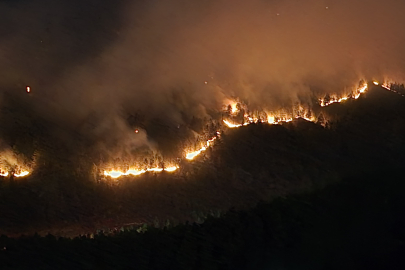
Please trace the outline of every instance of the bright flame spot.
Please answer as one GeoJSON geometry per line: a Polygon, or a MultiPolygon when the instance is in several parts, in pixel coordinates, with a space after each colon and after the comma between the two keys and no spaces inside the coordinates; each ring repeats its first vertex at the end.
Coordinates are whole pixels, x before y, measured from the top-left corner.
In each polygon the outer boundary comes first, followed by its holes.
{"type": "Polygon", "coordinates": [[[367,89],[368,88],[368,84],[366,84],[362,86],[359,90],[360,93],[364,93],[367,89]]]}
{"type": "MultiPolygon", "coordinates": [[[[22,171],[19,173],[14,172],[12,175],[15,177],[23,177],[29,175],[30,172],[26,171],[22,171]]],[[[0,176],[5,177],[9,176],[11,174],[7,171],[5,170],[1,170],[0,168],[0,176]]]]}
{"type": "Polygon", "coordinates": [[[274,124],[275,122],[275,117],[273,116],[268,116],[267,122],[270,124],[274,124]]]}
{"type": "Polygon", "coordinates": [[[213,137],[213,138],[207,141],[206,144],[207,145],[202,146],[199,150],[192,152],[186,154],[186,159],[191,160],[195,158],[197,156],[202,152],[206,150],[216,139],[218,137],[213,137]]]}
{"type": "Polygon", "coordinates": [[[376,81],[373,81],[374,86],[375,85],[379,85],[380,84],[376,81]]]}
{"type": "Polygon", "coordinates": [[[163,170],[163,168],[159,168],[158,167],[154,168],[149,168],[145,171],[152,172],[162,172],[163,170]]]}
{"type": "Polygon", "coordinates": [[[241,124],[234,124],[226,120],[223,120],[224,123],[230,128],[234,128],[242,126],[241,124]]]}
{"type": "Polygon", "coordinates": [[[179,168],[175,166],[170,166],[172,167],[166,167],[164,170],[168,172],[172,172],[177,170],[179,168]]]}
{"type": "Polygon", "coordinates": [[[27,171],[22,171],[22,172],[18,174],[19,173],[14,173],[14,176],[17,177],[23,177],[28,175],[30,173],[27,171]]]}
{"type": "MultiPolygon", "coordinates": [[[[323,99],[324,98],[319,99],[320,103],[319,103],[321,107],[324,107],[330,105],[334,103],[339,103],[343,101],[345,101],[349,99],[349,97],[341,97],[343,98],[332,97],[328,102],[323,99]]],[[[362,93],[363,93],[368,89],[368,85],[366,82],[364,85],[357,89],[355,93],[352,94],[352,98],[354,99],[358,99],[362,93]]]]}
{"type": "Polygon", "coordinates": [[[140,132],[139,131],[137,128],[135,131],[136,134],[140,132]]]}
{"type": "Polygon", "coordinates": [[[116,170],[106,171],[104,171],[104,175],[113,178],[118,178],[122,176],[126,176],[130,175],[137,176],[143,174],[147,172],[156,172],[156,173],[164,171],[171,172],[172,172],[178,169],[178,167],[176,166],[171,166],[163,169],[158,167],[145,169],[140,170],[136,169],[130,169],[125,172],[116,170]]]}
{"type": "Polygon", "coordinates": [[[195,158],[197,156],[203,151],[201,150],[197,150],[197,151],[189,153],[186,154],[186,159],[191,160],[195,158]]]}
{"type": "Polygon", "coordinates": [[[29,93],[31,92],[31,89],[28,85],[26,88],[26,92],[29,93]]]}
{"type": "Polygon", "coordinates": [[[237,103],[232,103],[231,106],[231,113],[234,114],[238,112],[237,103]]]}
{"type": "Polygon", "coordinates": [[[141,170],[131,169],[126,172],[122,174],[125,175],[130,175],[137,176],[142,174],[146,172],[145,170],[141,170]]]}
{"type": "Polygon", "coordinates": [[[104,171],[104,175],[107,176],[109,176],[113,178],[117,178],[123,175],[123,173],[119,171],[109,171],[111,172],[104,171]]]}
{"type": "Polygon", "coordinates": [[[342,98],[341,98],[337,101],[340,102],[348,100],[348,97],[344,97],[342,98]]]}

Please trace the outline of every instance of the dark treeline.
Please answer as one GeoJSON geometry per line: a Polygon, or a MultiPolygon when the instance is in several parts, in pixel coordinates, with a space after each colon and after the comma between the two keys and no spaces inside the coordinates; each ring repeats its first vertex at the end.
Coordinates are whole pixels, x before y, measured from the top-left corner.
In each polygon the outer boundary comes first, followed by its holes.
{"type": "Polygon", "coordinates": [[[221,218],[210,217],[202,224],[186,224],[160,229],[145,226],[142,231],[124,230],[109,236],[100,233],[92,237],[78,237],[73,239],[57,238],[51,235],[44,237],[39,236],[16,238],[0,237],[0,269],[7,269],[99,269],[302,269],[403,269],[405,265],[405,236],[404,232],[405,220],[403,213],[405,206],[403,172],[402,168],[385,167],[346,179],[315,192],[279,198],[270,203],[260,203],[253,209],[246,211],[230,211],[221,218]]]}

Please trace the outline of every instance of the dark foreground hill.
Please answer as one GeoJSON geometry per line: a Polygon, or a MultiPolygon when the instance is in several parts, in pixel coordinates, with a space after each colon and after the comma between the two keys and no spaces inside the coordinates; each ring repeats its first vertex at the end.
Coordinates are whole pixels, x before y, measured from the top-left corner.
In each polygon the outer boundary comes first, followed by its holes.
{"type": "Polygon", "coordinates": [[[71,239],[57,238],[51,235],[44,237],[35,236],[16,239],[0,236],[0,269],[105,269],[282,269],[404,269],[405,265],[405,219],[403,213],[405,207],[403,169],[390,166],[372,170],[368,173],[357,174],[318,191],[276,199],[270,203],[261,203],[251,210],[245,211],[230,211],[221,218],[210,217],[202,224],[186,224],[158,229],[151,227],[144,227],[140,230],[123,230],[109,236],[102,233],[92,236],[71,239]]]}

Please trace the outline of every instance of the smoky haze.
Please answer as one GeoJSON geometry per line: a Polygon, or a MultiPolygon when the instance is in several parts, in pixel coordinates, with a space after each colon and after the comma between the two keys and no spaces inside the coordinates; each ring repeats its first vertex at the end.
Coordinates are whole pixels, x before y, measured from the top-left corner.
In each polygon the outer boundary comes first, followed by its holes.
{"type": "MultiPolygon", "coordinates": [[[[216,0],[198,1],[172,0],[148,1],[39,1],[4,1],[0,3],[1,26],[0,51],[1,91],[24,91],[25,85],[32,85],[32,99],[38,113],[44,118],[62,122],[67,128],[79,129],[83,132],[104,137],[119,137],[132,131],[125,124],[125,113],[140,111],[150,118],[159,117],[174,125],[184,124],[185,116],[208,116],[212,110],[219,110],[227,99],[234,97],[240,98],[254,108],[277,109],[298,100],[309,101],[314,92],[331,93],[347,91],[362,79],[382,80],[386,77],[401,81],[405,70],[405,56],[403,50],[405,39],[403,16],[405,5],[404,1],[320,0],[295,1],[291,0],[269,1],[216,0]],[[96,114],[97,128],[82,128],[83,123],[96,114]]],[[[148,142],[144,135],[142,141],[148,142]]]]}

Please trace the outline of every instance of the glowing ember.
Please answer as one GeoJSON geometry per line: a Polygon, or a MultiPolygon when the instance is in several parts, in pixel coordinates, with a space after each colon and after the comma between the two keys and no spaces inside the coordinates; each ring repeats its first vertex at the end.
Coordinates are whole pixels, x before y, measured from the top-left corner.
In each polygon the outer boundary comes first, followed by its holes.
{"type": "Polygon", "coordinates": [[[137,128],[135,131],[136,134],[140,132],[139,131],[137,128]]]}
{"type": "Polygon", "coordinates": [[[379,85],[380,84],[376,81],[373,81],[374,86],[375,85],[379,85]]]}
{"type": "Polygon", "coordinates": [[[29,93],[31,92],[31,89],[28,85],[26,88],[26,92],[29,93]]]}
{"type": "Polygon", "coordinates": [[[0,171],[0,176],[4,177],[8,176],[9,173],[6,171],[7,172],[0,171]]]}

